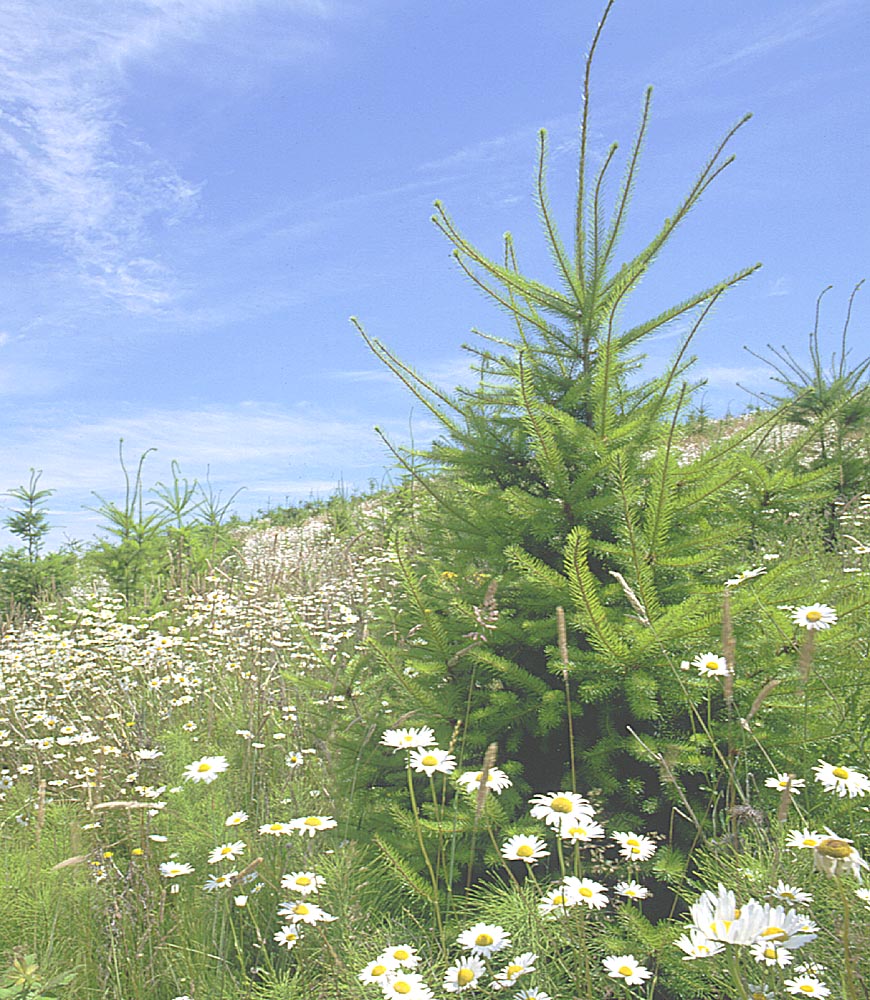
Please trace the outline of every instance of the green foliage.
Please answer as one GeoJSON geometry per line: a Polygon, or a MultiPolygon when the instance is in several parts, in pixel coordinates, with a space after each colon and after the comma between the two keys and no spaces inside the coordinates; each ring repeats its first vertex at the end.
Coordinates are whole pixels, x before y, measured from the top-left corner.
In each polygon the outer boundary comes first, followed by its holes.
{"type": "MultiPolygon", "coordinates": [[[[688,647],[710,646],[721,615],[722,583],[755,531],[762,513],[815,503],[830,495],[828,467],[804,473],[796,460],[806,438],[775,458],[766,443],[781,413],[769,412],[695,456],[681,448],[678,430],[692,396],[689,347],[700,326],[722,296],[756,270],[749,266],[628,327],[622,324],[627,299],[707,189],[732,160],[727,147],[748,116],[727,132],[684,199],[646,246],[618,266],[614,254],[623,232],[649,120],[651,93],[646,93],[639,130],[628,154],[622,185],[609,212],[603,200],[617,149],[614,145],[596,176],[589,173],[589,80],[595,44],[587,61],[572,253],[560,235],[549,206],[545,182],[546,134],[541,131],[536,196],[559,283],[551,286],[523,274],[509,233],[499,261],[468,242],[439,202],[434,220],[465,274],[506,312],[513,332],[505,337],[482,334],[483,346],[469,346],[480,381],[450,394],[434,386],[358,327],[372,351],[439,420],[443,435],[425,452],[393,452],[426,494],[404,574],[407,601],[397,659],[379,646],[379,658],[414,673],[420,701],[431,712],[434,694],[444,723],[462,722],[466,750],[480,754],[492,740],[524,764],[527,780],[556,785],[563,765],[587,786],[604,786],[613,808],[632,810],[627,780],[653,781],[625,726],[684,745],[705,695],[685,684],[676,667],[688,647]],[[651,376],[641,367],[643,342],[677,320],[686,330],[666,371],[651,376]],[[557,606],[565,607],[571,640],[563,662],[553,656],[557,606]],[[562,734],[569,711],[575,732],[573,754],[568,754],[562,734]],[[491,621],[480,623],[484,586],[491,595],[491,621]]],[[[728,707],[718,701],[710,716],[725,721],[728,707]]]]}
{"type": "Polygon", "coordinates": [[[819,340],[819,325],[822,299],[832,286],[825,288],[817,299],[814,326],[809,335],[809,362],[801,364],[785,346],[778,348],[767,345],[773,357],[765,357],[747,348],[753,355],[766,363],[774,372],[772,378],[783,388],[780,394],[761,394],[765,404],[783,407],[786,418],[798,425],[812,429],[816,449],[815,466],[833,466],[837,471],[839,492],[848,498],[866,487],[868,480],[868,461],[866,451],[866,438],[870,423],[870,355],[850,367],[847,343],[854,299],[863,284],[863,279],[855,287],[850,295],[838,351],[832,351],[829,366],[823,358],[819,340]]]}

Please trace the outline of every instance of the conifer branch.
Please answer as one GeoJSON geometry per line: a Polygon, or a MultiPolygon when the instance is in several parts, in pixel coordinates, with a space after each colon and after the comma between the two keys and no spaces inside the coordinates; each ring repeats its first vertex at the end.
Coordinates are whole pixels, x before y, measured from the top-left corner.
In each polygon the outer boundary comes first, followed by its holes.
{"type": "Polygon", "coordinates": [[[624,659],[628,652],[626,645],[610,626],[598,593],[598,584],[589,568],[587,550],[589,535],[588,529],[577,525],[571,532],[566,543],[566,569],[573,598],[581,613],[581,623],[591,644],[611,656],[616,663],[624,659]]]}
{"type": "Polygon", "coordinates": [[[554,259],[566,282],[568,287],[577,299],[578,307],[582,309],[583,301],[583,294],[582,287],[578,286],[576,277],[573,273],[567,257],[567,253],[551,216],[546,189],[546,129],[539,129],[539,150],[536,189],[539,208],[554,259]]]}
{"type": "Polygon", "coordinates": [[[582,101],[582,109],[576,207],[575,214],[575,263],[580,286],[585,291],[586,286],[585,267],[586,238],[585,233],[585,183],[588,136],[588,125],[591,73],[595,51],[607,19],[616,0],[609,0],[596,30],[585,61],[582,101]]]}

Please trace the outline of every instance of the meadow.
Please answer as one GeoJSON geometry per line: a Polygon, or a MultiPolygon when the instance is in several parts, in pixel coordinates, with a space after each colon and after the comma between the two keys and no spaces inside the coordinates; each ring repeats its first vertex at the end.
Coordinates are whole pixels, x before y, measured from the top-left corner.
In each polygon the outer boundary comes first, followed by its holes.
{"type": "Polygon", "coordinates": [[[551,286],[523,275],[510,234],[497,260],[475,248],[439,203],[434,218],[467,276],[496,302],[509,328],[470,344],[478,381],[451,393],[431,384],[358,323],[366,344],[441,425],[440,437],[422,450],[388,443],[397,464],[395,488],[275,510],[242,524],[223,501],[173,467],[173,482],[146,488],[141,460],[125,472],[125,501],[101,501],[104,540],[60,555],[42,553],[47,496],[37,474],[11,494],[20,506],[5,522],[23,544],[0,557],[4,624],[0,646],[0,957],[0,997],[133,1000],[328,1000],[501,995],[512,1000],[859,998],[870,996],[870,779],[868,655],[870,504],[868,360],[852,363],[845,328],[831,351],[816,319],[807,357],[767,356],[777,390],[739,419],[712,419],[698,406],[689,345],[712,308],[756,269],[752,265],[626,329],[623,304],[730,159],[732,127],[651,242],[616,265],[649,116],[649,92],[620,184],[610,185],[617,150],[589,166],[587,92],[597,34],[587,59],[573,244],[560,236],[546,196],[547,134],[539,134],[536,200],[558,280],[551,286]],[[677,323],[680,345],[662,372],[645,365],[643,343],[677,323]]]}

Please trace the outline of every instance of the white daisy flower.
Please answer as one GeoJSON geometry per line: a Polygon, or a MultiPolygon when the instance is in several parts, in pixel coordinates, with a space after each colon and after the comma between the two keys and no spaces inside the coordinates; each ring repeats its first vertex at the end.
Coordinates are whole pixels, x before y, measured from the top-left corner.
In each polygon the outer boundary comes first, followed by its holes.
{"type": "Polygon", "coordinates": [[[812,894],[807,892],[802,889],[779,880],[777,885],[769,888],[768,894],[783,902],[812,904],[813,898],[812,894]]]}
{"type": "Polygon", "coordinates": [[[477,923],[467,930],[460,933],[456,940],[459,945],[473,954],[488,957],[510,945],[510,937],[501,926],[482,923],[477,923]]]}
{"type": "Polygon", "coordinates": [[[731,672],[726,661],[725,657],[717,655],[713,653],[706,653],[697,656],[691,661],[691,665],[697,668],[700,675],[709,677],[716,676],[728,676],[731,672]]]}
{"type": "Polygon", "coordinates": [[[290,823],[274,822],[259,826],[258,832],[262,835],[276,836],[289,835],[294,831],[294,827],[290,823]]]}
{"type": "Polygon", "coordinates": [[[724,950],[725,944],[708,938],[699,928],[691,927],[687,933],[682,935],[674,941],[675,945],[686,953],[684,961],[713,956],[724,950]]]}
{"type": "Polygon", "coordinates": [[[563,879],[563,889],[570,897],[592,909],[599,909],[607,905],[606,886],[587,878],[578,878],[574,876],[568,876],[563,879]]]}
{"type": "Polygon", "coordinates": [[[168,878],[175,878],[179,876],[188,875],[194,873],[195,869],[189,863],[170,862],[164,862],[159,865],[159,870],[162,876],[168,878]]]}
{"type": "Polygon", "coordinates": [[[519,990],[514,996],[514,1000],[552,1000],[551,996],[543,990],[534,987],[519,990]]]}
{"type": "Polygon", "coordinates": [[[614,890],[619,894],[631,899],[643,899],[648,898],[650,894],[649,889],[637,882],[633,881],[622,881],[617,883],[614,890]]]}
{"type": "Polygon", "coordinates": [[[521,976],[527,975],[536,971],[535,964],[537,957],[534,953],[528,952],[515,957],[502,969],[494,975],[490,988],[497,990],[511,988],[521,976]]]}
{"type": "Polygon", "coordinates": [[[784,968],[792,963],[793,959],[791,951],[779,945],[769,942],[759,942],[751,946],[750,952],[757,962],[766,966],[784,968]]]}
{"type": "Polygon", "coordinates": [[[293,872],[283,875],[280,882],[282,888],[297,892],[303,895],[316,894],[325,883],[325,879],[313,872],[309,871],[293,872]]]}
{"type": "Polygon", "coordinates": [[[486,973],[486,967],[483,961],[472,954],[462,956],[451,966],[446,970],[442,986],[445,991],[451,993],[460,993],[477,988],[480,984],[480,978],[486,973]]]}
{"type": "Polygon", "coordinates": [[[533,818],[540,819],[551,827],[560,828],[567,819],[590,821],[595,813],[588,800],[576,793],[568,791],[562,791],[536,795],[531,798],[530,803],[531,807],[530,812],[533,818]]]}
{"type": "Polygon", "coordinates": [[[765,925],[760,931],[757,936],[758,941],[771,942],[779,944],[791,950],[801,947],[815,939],[817,928],[802,915],[790,908],[787,912],[783,906],[764,907],[765,919],[765,925]]]}
{"type": "Polygon", "coordinates": [[[633,955],[620,955],[618,956],[608,956],[602,959],[602,964],[610,977],[618,979],[623,979],[626,985],[639,985],[652,976],[651,972],[637,962],[633,955]]]}
{"type": "Polygon", "coordinates": [[[389,729],[384,732],[380,743],[388,747],[392,747],[394,751],[401,749],[413,749],[431,746],[436,743],[433,728],[426,726],[418,728],[411,728],[389,729]]]}
{"type": "Polygon", "coordinates": [[[273,935],[273,939],[280,945],[282,945],[290,949],[296,945],[301,938],[301,931],[295,923],[293,926],[284,925],[273,935]]]}
{"type": "Polygon", "coordinates": [[[425,983],[422,976],[416,973],[402,970],[395,970],[388,973],[380,982],[383,996],[388,1000],[433,1000],[434,996],[433,992],[425,983]]]}
{"type": "Polygon", "coordinates": [[[320,816],[312,815],[291,820],[289,826],[303,836],[306,834],[313,838],[318,832],[328,829],[333,828],[337,826],[337,821],[329,816],[320,816]]]}
{"type": "Polygon", "coordinates": [[[605,836],[604,826],[592,819],[584,817],[578,818],[568,817],[563,822],[560,828],[560,837],[572,843],[586,843],[605,836]]]}
{"type": "Polygon", "coordinates": [[[237,870],[209,877],[203,888],[205,891],[210,892],[223,888],[228,888],[232,886],[234,880],[239,873],[237,870]]]}
{"type": "Polygon", "coordinates": [[[625,859],[638,862],[647,860],[655,854],[657,846],[651,838],[631,832],[626,833],[614,832],[610,837],[620,845],[620,853],[625,859]]]}
{"type": "Polygon", "coordinates": [[[868,864],[852,845],[852,841],[834,835],[823,839],[815,846],[813,855],[814,867],[832,878],[847,873],[861,880],[861,869],[868,869],[868,864]]]}
{"type": "Polygon", "coordinates": [[[213,849],[208,859],[208,864],[216,864],[222,861],[233,861],[246,849],[246,844],[241,841],[224,844],[213,849]]]}
{"type": "Polygon", "coordinates": [[[321,922],[329,922],[338,918],[328,913],[315,904],[301,901],[280,904],[278,912],[279,917],[287,918],[294,924],[298,923],[315,924],[321,922]]]}
{"type": "Polygon", "coordinates": [[[384,957],[380,957],[367,964],[357,977],[362,983],[380,985],[387,973],[396,969],[397,965],[389,963],[384,957]]]}
{"type": "Polygon", "coordinates": [[[857,888],[855,892],[856,897],[864,903],[870,909],[870,889],[864,888],[857,888]]]}
{"type": "Polygon", "coordinates": [[[834,792],[841,797],[848,795],[851,799],[857,796],[861,797],[870,791],[870,778],[858,771],[847,768],[841,765],[833,765],[819,759],[819,765],[813,768],[816,776],[816,780],[822,783],[826,791],[834,792]]]}
{"type": "Polygon", "coordinates": [[[804,779],[798,778],[788,773],[778,773],[774,776],[768,777],[765,781],[765,786],[782,792],[788,788],[792,795],[799,795],[801,789],[805,787],[806,783],[804,779]]]}
{"type": "Polygon", "coordinates": [[[765,566],[759,566],[754,569],[741,571],[736,577],[726,580],[725,587],[734,587],[748,580],[764,574],[768,571],[765,566]]]}
{"type": "MultiPolygon", "coordinates": [[[[486,780],[486,788],[497,795],[512,785],[512,781],[504,771],[496,767],[488,768],[486,780]]],[[[457,779],[457,783],[470,793],[476,793],[479,789],[483,775],[482,771],[470,772],[465,772],[457,779]]]]}
{"type": "Polygon", "coordinates": [[[403,944],[387,948],[379,957],[390,962],[394,968],[403,968],[412,969],[417,967],[421,960],[416,949],[409,945],[403,944]]]}
{"type": "Polygon", "coordinates": [[[804,996],[814,998],[824,998],[829,996],[831,992],[827,986],[815,977],[807,975],[801,975],[791,979],[785,979],[784,984],[788,993],[799,996],[804,996]]]}
{"type": "Polygon", "coordinates": [[[812,605],[798,607],[792,611],[791,618],[795,624],[808,630],[825,630],[837,622],[837,615],[835,609],[827,605],[817,603],[812,605]]]}
{"type": "Polygon", "coordinates": [[[564,916],[570,907],[579,905],[580,899],[563,886],[556,886],[548,891],[538,905],[538,910],[541,916],[547,918],[552,918],[564,916]]]}
{"type": "Polygon", "coordinates": [[[456,759],[454,755],[435,747],[414,750],[410,753],[409,766],[415,771],[431,777],[435,772],[449,774],[456,768],[456,759]]]}
{"type": "Polygon", "coordinates": [[[243,811],[235,811],[226,818],[224,826],[229,827],[240,825],[245,822],[249,818],[247,813],[243,811]]]}
{"type": "Polygon", "coordinates": [[[507,860],[519,860],[531,865],[543,858],[549,856],[550,852],[546,848],[546,842],[535,836],[516,835],[511,837],[502,845],[500,850],[503,857],[507,860]]]}
{"type": "Polygon", "coordinates": [[[801,849],[812,849],[817,847],[826,837],[822,834],[807,828],[801,830],[791,830],[785,846],[801,849]]]}
{"type": "Polygon", "coordinates": [[[190,780],[196,783],[212,783],[218,775],[226,771],[229,765],[226,756],[207,756],[191,763],[185,768],[184,775],[185,780],[190,780]]]}

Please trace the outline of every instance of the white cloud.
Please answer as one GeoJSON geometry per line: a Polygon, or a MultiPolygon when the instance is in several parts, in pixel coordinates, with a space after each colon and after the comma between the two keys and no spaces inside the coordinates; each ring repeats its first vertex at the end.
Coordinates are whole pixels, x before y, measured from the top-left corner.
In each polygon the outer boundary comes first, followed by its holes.
{"type": "Polygon", "coordinates": [[[60,251],[87,287],[135,312],[160,310],[178,293],[177,282],[154,253],[148,230],[154,217],[169,226],[184,216],[197,203],[198,183],[181,176],[172,164],[162,161],[123,118],[125,75],[133,63],[185,47],[221,22],[232,21],[230,34],[239,46],[252,41],[251,13],[275,5],[285,15],[326,18],[335,6],[325,0],[141,0],[7,0],[0,8],[0,162],[5,161],[8,180],[0,189],[3,230],[60,251]]]}

